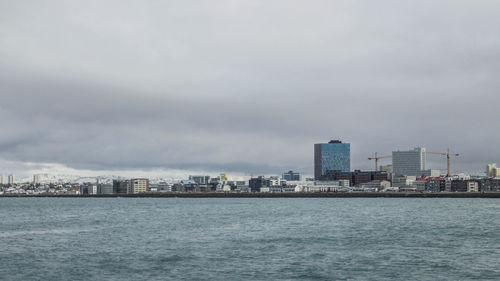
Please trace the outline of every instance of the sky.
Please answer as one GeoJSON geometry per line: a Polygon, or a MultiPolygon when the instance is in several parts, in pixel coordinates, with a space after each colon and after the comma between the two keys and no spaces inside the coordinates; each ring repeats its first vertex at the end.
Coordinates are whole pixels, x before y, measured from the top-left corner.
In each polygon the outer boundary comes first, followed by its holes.
{"type": "MultiPolygon", "coordinates": [[[[452,172],[482,172],[487,163],[500,162],[498,121],[500,100],[500,2],[492,0],[374,1],[295,0],[207,1],[19,1],[0,1],[0,174],[45,172],[126,173],[157,171],[161,174],[178,173],[279,174],[290,169],[311,175],[313,171],[313,144],[338,139],[351,143],[351,169],[373,169],[374,164],[366,158],[373,154],[390,155],[393,150],[407,150],[420,145],[431,151],[444,151],[448,148],[461,155],[452,160],[452,172]]],[[[445,157],[428,155],[427,168],[446,169],[445,157]]]]}

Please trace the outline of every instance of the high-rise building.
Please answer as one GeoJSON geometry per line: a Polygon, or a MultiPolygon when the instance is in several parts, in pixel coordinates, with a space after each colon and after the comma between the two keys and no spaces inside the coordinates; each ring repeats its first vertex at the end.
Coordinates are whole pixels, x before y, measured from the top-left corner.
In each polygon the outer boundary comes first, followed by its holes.
{"type": "Polygon", "coordinates": [[[491,163],[493,164],[488,164],[486,167],[486,176],[491,177],[500,177],[500,168],[497,168],[497,164],[495,163],[491,163]]]}
{"type": "Polygon", "coordinates": [[[35,185],[40,183],[40,176],[39,174],[35,174],[34,176],[33,174],[33,184],[35,185]]]}
{"type": "Polygon", "coordinates": [[[392,157],[393,175],[397,176],[401,175],[414,176],[420,176],[425,169],[425,165],[426,159],[425,154],[426,148],[418,147],[412,150],[406,151],[392,151],[392,157]]]}
{"type": "Polygon", "coordinates": [[[314,164],[315,180],[321,180],[324,175],[326,175],[327,171],[333,171],[350,172],[350,143],[343,143],[338,140],[332,140],[328,143],[320,143],[314,145],[314,164]]]}
{"type": "Polygon", "coordinates": [[[12,174],[11,173],[8,177],[8,184],[10,185],[14,184],[14,175],[12,174]]]}
{"type": "Polygon", "coordinates": [[[4,183],[4,179],[3,175],[0,175],[0,185],[3,185],[4,183]]]}
{"type": "Polygon", "coordinates": [[[130,180],[129,193],[133,194],[144,193],[149,191],[149,179],[143,178],[133,179],[130,180]]]}
{"type": "Polygon", "coordinates": [[[301,180],[301,176],[300,173],[291,171],[287,171],[289,172],[283,173],[283,179],[289,181],[299,181],[301,180]]]}

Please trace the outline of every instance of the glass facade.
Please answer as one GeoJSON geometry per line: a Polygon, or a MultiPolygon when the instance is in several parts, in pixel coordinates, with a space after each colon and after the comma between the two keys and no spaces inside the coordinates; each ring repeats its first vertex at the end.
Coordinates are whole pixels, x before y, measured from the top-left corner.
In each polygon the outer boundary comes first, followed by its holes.
{"type": "Polygon", "coordinates": [[[322,176],[326,175],[327,171],[333,171],[350,172],[350,143],[342,143],[338,141],[334,142],[319,144],[315,144],[315,178],[320,180],[322,176]]]}

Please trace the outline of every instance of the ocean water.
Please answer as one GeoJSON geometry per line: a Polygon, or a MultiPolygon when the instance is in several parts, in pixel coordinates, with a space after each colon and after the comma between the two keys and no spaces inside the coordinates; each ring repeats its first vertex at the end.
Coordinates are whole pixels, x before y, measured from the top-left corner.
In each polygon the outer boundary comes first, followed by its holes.
{"type": "Polygon", "coordinates": [[[500,280],[500,199],[362,198],[93,198],[0,198],[0,280],[393,280],[500,280]]]}

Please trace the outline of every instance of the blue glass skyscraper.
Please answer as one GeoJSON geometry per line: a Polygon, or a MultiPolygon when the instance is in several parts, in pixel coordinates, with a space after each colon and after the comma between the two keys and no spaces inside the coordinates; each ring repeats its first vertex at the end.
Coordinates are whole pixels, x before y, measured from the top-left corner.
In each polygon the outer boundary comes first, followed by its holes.
{"type": "Polygon", "coordinates": [[[337,140],[333,140],[328,143],[322,143],[314,145],[314,161],[315,179],[320,180],[329,171],[333,171],[350,172],[350,143],[343,143],[337,140]]]}

